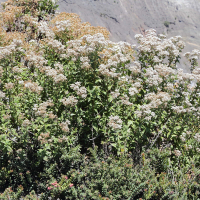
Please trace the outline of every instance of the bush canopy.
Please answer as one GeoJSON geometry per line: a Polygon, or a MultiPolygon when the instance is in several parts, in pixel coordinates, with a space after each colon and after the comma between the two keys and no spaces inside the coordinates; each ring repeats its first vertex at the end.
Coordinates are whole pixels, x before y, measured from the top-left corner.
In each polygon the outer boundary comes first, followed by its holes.
{"type": "Polygon", "coordinates": [[[199,50],[193,50],[182,55],[182,51],[185,45],[180,36],[168,38],[164,35],[156,33],[154,29],[147,30],[144,35],[138,34],[134,37],[138,40],[138,46],[123,42],[113,42],[109,40],[109,33],[104,27],[94,27],[87,23],[82,23],[78,15],[73,13],[56,13],[57,6],[55,0],[10,0],[2,4],[0,28],[0,199],[28,199],[54,199],[95,199],[99,200],[108,199],[113,200],[132,199],[200,199],[200,183],[200,146],[200,125],[199,121],[200,113],[200,70],[198,66],[199,50]],[[183,55],[187,58],[191,73],[184,73],[182,69],[177,69],[177,65],[183,55]]]}

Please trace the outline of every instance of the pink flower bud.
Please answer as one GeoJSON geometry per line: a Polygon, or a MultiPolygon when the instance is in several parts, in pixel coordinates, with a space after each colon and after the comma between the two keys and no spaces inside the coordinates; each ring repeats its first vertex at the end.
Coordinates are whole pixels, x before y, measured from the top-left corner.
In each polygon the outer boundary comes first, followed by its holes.
{"type": "Polygon", "coordinates": [[[50,183],[55,186],[58,184],[56,180],[54,183],[50,183]]]}
{"type": "Polygon", "coordinates": [[[67,180],[68,178],[66,175],[65,179],[67,180]]]}
{"type": "Polygon", "coordinates": [[[69,187],[72,187],[73,185],[74,184],[70,184],[69,187]]]}
{"type": "Polygon", "coordinates": [[[46,189],[50,190],[53,188],[49,187],[46,189]]]}

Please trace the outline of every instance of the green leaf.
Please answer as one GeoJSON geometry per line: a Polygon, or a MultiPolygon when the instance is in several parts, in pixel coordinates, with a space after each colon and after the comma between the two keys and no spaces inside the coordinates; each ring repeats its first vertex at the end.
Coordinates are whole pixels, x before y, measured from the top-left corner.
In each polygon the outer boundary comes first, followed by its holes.
{"type": "Polygon", "coordinates": [[[98,132],[98,127],[94,125],[93,126],[93,127],[96,132],[97,134],[98,132]]]}
{"type": "Polygon", "coordinates": [[[132,122],[134,121],[130,120],[128,122],[128,127],[134,123],[132,122]]]}

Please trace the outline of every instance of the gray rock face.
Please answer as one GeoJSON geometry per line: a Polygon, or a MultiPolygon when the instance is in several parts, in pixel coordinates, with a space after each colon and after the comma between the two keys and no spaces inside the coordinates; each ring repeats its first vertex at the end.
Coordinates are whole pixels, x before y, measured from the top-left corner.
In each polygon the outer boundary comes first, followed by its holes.
{"type": "MultiPolygon", "coordinates": [[[[195,48],[200,49],[200,0],[61,0],[58,2],[59,6],[59,12],[66,12],[79,14],[83,22],[90,22],[94,26],[102,26],[107,28],[111,32],[110,39],[113,41],[126,41],[131,43],[135,43],[134,35],[138,33],[144,34],[147,29],[153,28],[157,30],[157,33],[164,33],[169,37],[179,35],[181,35],[186,44],[186,46],[183,52],[190,51],[195,48]]],[[[186,63],[181,63],[181,67],[186,71],[190,71],[186,63]]]]}

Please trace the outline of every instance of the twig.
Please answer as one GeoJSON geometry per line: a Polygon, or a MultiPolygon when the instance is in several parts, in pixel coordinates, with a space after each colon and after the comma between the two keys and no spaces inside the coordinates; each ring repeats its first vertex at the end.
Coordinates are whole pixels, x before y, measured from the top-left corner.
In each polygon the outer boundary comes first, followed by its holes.
{"type": "Polygon", "coordinates": [[[95,139],[97,138],[93,138],[93,123],[91,128],[92,134],[92,139],[89,140],[92,140],[93,145],[93,149],[95,149],[95,145],[94,140],[95,139]]]}
{"type": "MultiPolygon", "coordinates": [[[[153,144],[152,142],[150,146],[146,151],[146,152],[154,145],[158,138],[162,133],[162,131],[161,129],[158,133],[158,134],[153,142],[153,144]]],[[[162,129],[166,129],[166,125],[169,119],[170,118],[168,118],[164,125],[162,129]]]]}
{"type": "Polygon", "coordinates": [[[100,136],[100,134],[95,137],[91,139],[88,140],[94,140],[100,136]]]}

